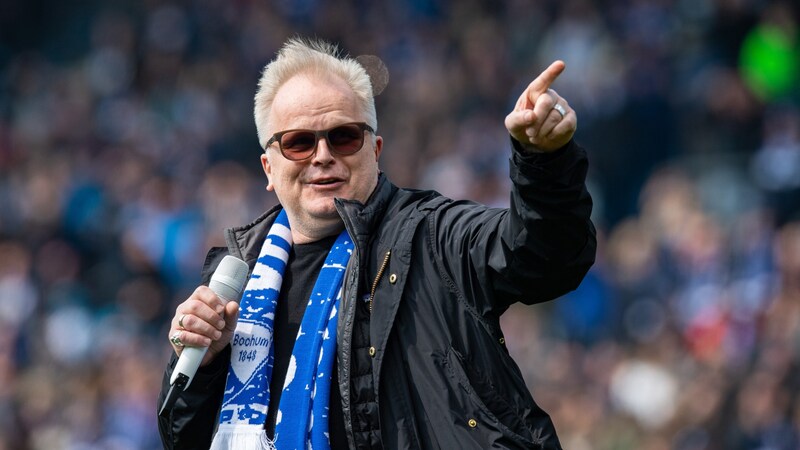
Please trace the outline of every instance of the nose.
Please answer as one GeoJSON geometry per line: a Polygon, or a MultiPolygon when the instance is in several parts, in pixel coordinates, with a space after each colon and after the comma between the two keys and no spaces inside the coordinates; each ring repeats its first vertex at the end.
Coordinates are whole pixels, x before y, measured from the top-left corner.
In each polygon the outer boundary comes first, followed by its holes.
{"type": "Polygon", "coordinates": [[[317,164],[328,164],[334,160],[329,144],[326,137],[321,136],[318,141],[316,150],[312,158],[312,163],[317,164]]]}

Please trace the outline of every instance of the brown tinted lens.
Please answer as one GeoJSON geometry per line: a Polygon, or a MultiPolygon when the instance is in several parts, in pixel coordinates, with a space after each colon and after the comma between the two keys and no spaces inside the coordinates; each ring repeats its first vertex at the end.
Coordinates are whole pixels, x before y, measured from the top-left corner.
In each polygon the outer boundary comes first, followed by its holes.
{"type": "Polygon", "coordinates": [[[314,133],[310,131],[291,131],[282,135],[280,141],[281,148],[285,156],[290,159],[303,159],[309,156],[313,152],[316,145],[316,137],[314,133]]]}
{"type": "Polygon", "coordinates": [[[357,125],[349,124],[351,125],[344,125],[334,128],[329,131],[327,136],[328,142],[334,151],[340,154],[352,154],[360,150],[363,144],[364,136],[363,130],[357,125]]]}

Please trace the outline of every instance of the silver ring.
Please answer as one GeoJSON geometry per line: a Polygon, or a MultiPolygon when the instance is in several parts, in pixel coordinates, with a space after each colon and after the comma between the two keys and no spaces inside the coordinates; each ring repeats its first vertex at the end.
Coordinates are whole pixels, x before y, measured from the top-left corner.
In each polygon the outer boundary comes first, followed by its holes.
{"type": "Polygon", "coordinates": [[[170,341],[176,346],[180,347],[184,347],[186,345],[180,340],[181,331],[177,331],[177,332],[173,334],[170,338],[170,341]]]}
{"type": "Polygon", "coordinates": [[[178,324],[180,328],[185,329],[185,327],[183,323],[183,319],[185,318],[186,314],[182,314],[179,319],[178,324]]]}
{"type": "Polygon", "coordinates": [[[561,116],[563,118],[567,113],[566,109],[561,105],[557,103],[553,106],[553,109],[557,111],[561,116]]]}

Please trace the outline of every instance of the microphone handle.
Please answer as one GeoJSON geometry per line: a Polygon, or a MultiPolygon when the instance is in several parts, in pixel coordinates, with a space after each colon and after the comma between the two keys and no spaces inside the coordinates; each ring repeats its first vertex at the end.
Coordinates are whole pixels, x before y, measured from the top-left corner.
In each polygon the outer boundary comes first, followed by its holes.
{"type": "Polygon", "coordinates": [[[174,369],[169,383],[174,385],[178,377],[181,373],[187,377],[185,384],[184,389],[188,388],[204,357],[208,350],[208,347],[191,347],[187,346],[183,350],[174,369]]]}

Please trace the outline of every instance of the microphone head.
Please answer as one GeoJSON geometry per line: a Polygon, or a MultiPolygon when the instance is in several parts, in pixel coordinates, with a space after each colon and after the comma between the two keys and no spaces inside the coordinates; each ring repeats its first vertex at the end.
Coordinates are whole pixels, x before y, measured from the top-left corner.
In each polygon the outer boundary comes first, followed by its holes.
{"type": "Polygon", "coordinates": [[[222,260],[212,276],[208,287],[217,294],[221,298],[228,301],[238,301],[244,289],[249,270],[247,263],[231,255],[227,255],[222,260]]]}

